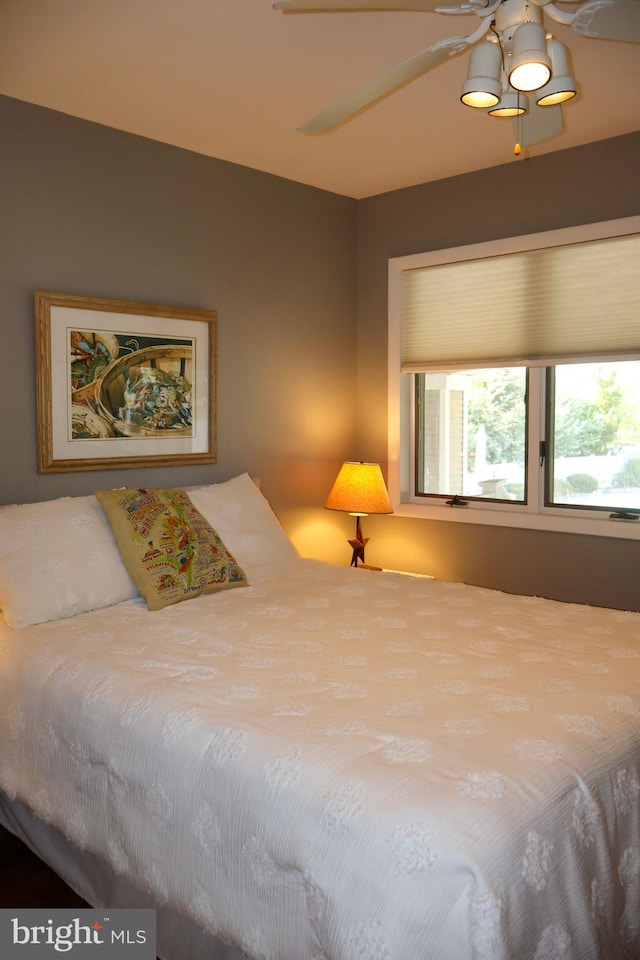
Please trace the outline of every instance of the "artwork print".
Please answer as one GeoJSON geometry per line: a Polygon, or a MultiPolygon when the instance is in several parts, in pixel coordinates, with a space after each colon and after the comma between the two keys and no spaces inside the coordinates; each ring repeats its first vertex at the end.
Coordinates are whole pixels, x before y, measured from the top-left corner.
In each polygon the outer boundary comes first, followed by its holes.
{"type": "Polygon", "coordinates": [[[213,311],[40,292],[36,292],[36,375],[38,398],[38,470],[45,472],[215,461],[215,349],[216,316],[213,311]]]}
{"type": "Polygon", "coordinates": [[[69,334],[69,357],[70,393],[72,404],[71,439],[104,439],[119,437],[169,436],[178,430],[187,437],[193,434],[193,403],[195,387],[193,365],[194,344],[192,340],[154,338],[96,330],[70,329],[69,334]]]}

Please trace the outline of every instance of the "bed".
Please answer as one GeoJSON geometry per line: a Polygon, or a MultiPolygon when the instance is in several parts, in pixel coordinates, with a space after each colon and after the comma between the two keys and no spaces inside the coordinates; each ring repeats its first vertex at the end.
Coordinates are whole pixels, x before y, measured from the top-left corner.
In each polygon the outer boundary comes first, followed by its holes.
{"type": "Polygon", "coordinates": [[[640,955],[640,614],[564,603],[407,575],[331,565],[298,556],[263,496],[247,475],[187,492],[190,500],[218,533],[247,577],[242,588],[205,593],[151,612],[123,566],[113,533],[95,496],[0,508],[0,603],[5,621],[0,627],[0,823],[22,837],[94,906],[154,906],[158,912],[158,954],[166,960],[199,958],[286,960],[636,960],[640,955]]]}

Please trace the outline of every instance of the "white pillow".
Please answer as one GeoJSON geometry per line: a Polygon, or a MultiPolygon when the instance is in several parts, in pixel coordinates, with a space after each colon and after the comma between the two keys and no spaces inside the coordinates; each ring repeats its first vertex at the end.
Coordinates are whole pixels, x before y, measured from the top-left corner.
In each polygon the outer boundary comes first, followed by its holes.
{"type": "Polygon", "coordinates": [[[225,482],[191,489],[187,491],[192,502],[209,523],[217,532],[229,551],[246,574],[250,581],[263,572],[265,564],[281,563],[299,559],[299,555],[266,499],[248,474],[244,473],[225,482]]]}
{"type": "Polygon", "coordinates": [[[0,607],[5,623],[17,630],[37,623],[69,617],[84,612],[112,605],[137,596],[137,591],[125,567],[106,516],[95,497],[91,495],[77,498],[68,497],[30,504],[0,506],[0,607]]]}

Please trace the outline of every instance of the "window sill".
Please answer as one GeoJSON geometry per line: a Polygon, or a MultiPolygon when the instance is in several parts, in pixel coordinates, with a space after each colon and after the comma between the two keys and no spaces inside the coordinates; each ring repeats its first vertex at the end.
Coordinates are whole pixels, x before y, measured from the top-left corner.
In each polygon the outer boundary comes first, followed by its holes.
{"type": "Polygon", "coordinates": [[[509,508],[489,507],[471,504],[467,507],[449,507],[445,505],[427,504],[416,502],[394,502],[394,515],[409,518],[481,525],[500,526],[613,538],[640,540],[640,521],[620,521],[610,520],[607,514],[586,517],[565,511],[559,512],[555,510],[542,513],[528,512],[526,507],[518,508],[509,508]]]}

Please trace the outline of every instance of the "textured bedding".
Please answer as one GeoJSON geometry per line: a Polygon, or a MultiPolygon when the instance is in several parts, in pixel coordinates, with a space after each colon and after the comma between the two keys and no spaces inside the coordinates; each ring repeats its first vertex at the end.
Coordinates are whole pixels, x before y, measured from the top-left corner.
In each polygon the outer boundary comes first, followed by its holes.
{"type": "Polygon", "coordinates": [[[0,790],[63,832],[76,847],[105,857],[116,874],[195,924],[263,960],[636,960],[640,955],[640,615],[510,595],[475,587],[297,560],[265,566],[247,588],[201,597],[151,613],[140,599],[15,631],[0,626],[0,790]]]}

